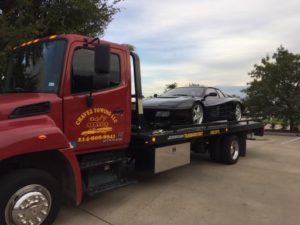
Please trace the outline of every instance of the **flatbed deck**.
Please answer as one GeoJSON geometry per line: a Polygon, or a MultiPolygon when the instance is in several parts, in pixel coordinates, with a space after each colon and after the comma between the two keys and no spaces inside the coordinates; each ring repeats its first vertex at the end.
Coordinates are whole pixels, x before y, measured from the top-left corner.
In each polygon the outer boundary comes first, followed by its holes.
{"type": "Polygon", "coordinates": [[[190,141],[199,138],[208,138],[213,136],[217,136],[235,133],[253,133],[258,136],[263,136],[264,126],[263,122],[258,122],[251,120],[243,120],[238,122],[234,121],[231,121],[207,123],[199,125],[183,125],[173,126],[167,129],[159,129],[142,131],[133,133],[133,140],[137,140],[140,144],[142,142],[147,145],[168,145],[174,143],[182,143],[190,141]]]}

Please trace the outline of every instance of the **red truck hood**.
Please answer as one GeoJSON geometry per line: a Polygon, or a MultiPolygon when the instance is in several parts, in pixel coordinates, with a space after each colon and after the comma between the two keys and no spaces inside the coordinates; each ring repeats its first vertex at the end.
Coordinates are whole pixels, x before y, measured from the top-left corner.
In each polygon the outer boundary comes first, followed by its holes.
{"type": "Polygon", "coordinates": [[[11,94],[0,94],[0,121],[8,119],[9,115],[17,108],[23,106],[39,103],[53,100],[58,98],[56,94],[50,93],[52,94],[46,93],[15,93],[11,94]]]}

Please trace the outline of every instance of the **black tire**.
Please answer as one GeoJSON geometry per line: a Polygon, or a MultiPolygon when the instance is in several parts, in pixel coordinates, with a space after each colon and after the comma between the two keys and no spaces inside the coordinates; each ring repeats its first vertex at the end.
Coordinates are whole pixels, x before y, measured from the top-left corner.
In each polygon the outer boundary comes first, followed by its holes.
{"type": "Polygon", "coordinates": [[[203,123],[204,121],[204,108],[201,103],[197,102],[193,105],[193,106],[191,110],[191,120],[192,124],[197,124],[199,125],[203,123]],[[196,117],[196,112],[197,108],[199,111],[199,116],[202,118],[195,119],[196,117]]]}
{"type": "Polygon", "coordinates": [[[191,151],[196,154],[202,153],[206,153],[207,151],[205,144],[206,143],[201,140],[195,140],[191,142],[191,151]]]}
{"type": "Polygon", "coordinates": [[[38,203],[31,202],[27,204],[24,210],[33,211],[34,210],[38,213],[33,215],[37,218],[42,219],[41,225],[51,225],[56,218],[59,211],[61,202],[60,197],[60,189],[56,180],[49,174],[41,170],[33,169],[25,169],[21,170],[17,170],[1,178],[0,195],[0,225],[11,225],[15,222],[8,220],[13,220],[13,214],[8,203],[10,202],[17,201],[17,197],[12,199],[13,196],[18,196],[19,201],[22,203],[19,208],[23,206],[23,200],[26,204],[25,199],[21,200],[21,196],[25,197],[31,194],[31,196],[26,198],[27,200],[38,198],[38,203]],[[43,189],[34,189],[37,190],[47,190],[47,194],[46,201],[48,196],[50,196],[51,201],[47,202],[42,199],[45,195],[37,195],[38,191],[29,190],[25,188],[34,188],[45,188],[43,189]],[[40,207],[47,207],[46,203],[50,203],[46,211],[41,208],[41,210],[36,210],[40,207]],[[47,211],[47,215],[39,217],[42,213],[41,211],[45,212],[47,211]],[[18,195],[15,194],[19,191],[18,195]],[[27,194],[25,190],[28,190],[27,194]]]}
{"type": "Polygon", "coordinates": [[[211,138],[209,142],[209,154],[211,161],[216,162],[222,162],[221,147],[220,149],[221,145],[221,138],[217,137],[215,138],[211,138]]]}
{"type": "Polygon", "coordinates": [[[221,154],[222,162],[226,164],[234,164],[238,161],[240,154],[240,142],[238,137],[234,135],[230,135],[232,136],[225,136],[222,141],[222,149],[221,154]]]}

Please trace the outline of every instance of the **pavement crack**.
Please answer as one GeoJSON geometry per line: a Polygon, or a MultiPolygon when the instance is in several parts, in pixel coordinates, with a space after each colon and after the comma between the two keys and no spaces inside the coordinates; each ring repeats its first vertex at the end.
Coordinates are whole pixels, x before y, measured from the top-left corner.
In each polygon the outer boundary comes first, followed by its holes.
{"type": "Polygon", "coordinates": [[[115,225],[106,220],[94,214],[83,208],[79,207],[79,209],[87,214],[88,214],[93,217],[97,219],[110,225],[115,225]]]}

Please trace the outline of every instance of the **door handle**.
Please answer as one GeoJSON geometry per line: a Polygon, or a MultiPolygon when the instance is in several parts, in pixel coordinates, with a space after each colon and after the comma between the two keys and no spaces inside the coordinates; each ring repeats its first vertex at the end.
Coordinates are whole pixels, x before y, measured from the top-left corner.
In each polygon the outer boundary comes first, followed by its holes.
{"type": "Polygon", "coordinates": [[[125,111],[121,108],[115,108],[115,110],[114,108],[112,112],[115,114],[123,114],[124,112],[125,111]]]}

